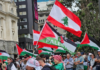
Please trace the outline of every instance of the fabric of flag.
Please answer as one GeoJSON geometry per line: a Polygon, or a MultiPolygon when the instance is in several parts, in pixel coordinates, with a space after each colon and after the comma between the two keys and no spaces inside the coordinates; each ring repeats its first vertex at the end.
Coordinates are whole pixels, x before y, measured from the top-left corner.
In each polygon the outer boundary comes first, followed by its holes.
{"type": "Polygon", "coordinates": [[[35,30],[33,30],[33,45],[36,45],[38,40],[39,40],[40,32],[35,30]]]}
{"type": "MultiPolygon", "coordinates": [[[[55,29],[46,23],[44,26],[44,27],[40,36],[39,42],[38,45],[52,46],[58,46],[62,48],[66,51],[72,54],[74,54],[75,50],[77,45],[73,42],[68,39],[67,40],[64,36],[63,38],[62,35],[58,33],[55,29]]],[[[58,50],[58,47],[57,48],[58,50]]]]}
{"type": "Polygon", "coordinates": [[[42,48],[38,48],[38,50],[43,50],[49,52],[53,52],[52,48],[48,47],[40,47],[42,48]]]}
{"type": "Polygon", "coordinates": [[[71,33],[79,37],[80,37],[82,33],[81,28],[81,22],[79,18],[73,13],[64,6],[58,1],[56,0],[54,5],[47,19],[47,20],[56,26],[57,26],[65,30],[66,30],[71,33]]]}
{"type": "Polygon", "coordinates": [[[16,44],[17,49],[18,53],[18,55],[23,56],[25,56],[27,54],[30,56],[34,56],[32,55],[34,54],[26,50],[21,48],[16,44]]]}
{"type": "Polygon", "coordinates": [[[66,53],[66,50],[62,49],[64,48],[59,47],[58,48],[55,52],[58,53],[66,53]]]}
{"type": "Polygon", "coordinates": [[[0,50],[0,60],[7,60],[10,56],[6,51],[0,50]]]}
{"type": "Polygon", "coordinates": [[[77,47],[88,46],[86,47],[91,47],[97,50],[99,50],[100,48],[100,43],[96,40],[90,36],[86,33],[85,34],[85,35],[81,43],[82,44],[78,44],[77,47]]]}

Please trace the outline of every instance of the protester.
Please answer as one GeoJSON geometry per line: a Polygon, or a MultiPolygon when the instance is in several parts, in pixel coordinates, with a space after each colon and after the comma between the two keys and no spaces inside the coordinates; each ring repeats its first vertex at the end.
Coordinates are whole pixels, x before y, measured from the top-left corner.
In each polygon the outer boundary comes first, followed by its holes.
{"type": "MultiPolygon", "coordinates": [[[[76,53],[73,57],[73,61],[75,62],[76,57],[77,59],[76,55],[76,53]]],[[[76,70],[76,66],[74,62],[73,66],[73,70],[76,70]]]]}
{"type": "Polygon", "coordinates": [[[93,54],[91,55],[90,66],[90,70],[96,70],[96,66],[95,68],[96,64],[95,59],[95,55],[93,54]]]}
{"type": "Polygon", "coordinates": [[[24,57],[24,60],[27,62],[30,58],[30,57],[27,53],[24,57]]]}
{"type": "Polygon", "coordinates": [[[27,61],[26,66],[26,70],[41,70],[39,62],[33,58],[31,58],[27,61]]]}
{"type": "Polygon", "coordinates": [[[26,70],[26,61],[25,63],[24,58],[22,58],[22,60],[20,62],[20,70],[26,70]]]}
{"type": "Polygon", "coordinates": [[[73,58],[71,58],[70,54],[67,54],[67,57],[64,61],[66,70],[73,70],[73,65],[74,63],[73,58]]]}
{"type": "Polygon", "coordinates": [[[98,50],[98,54],[95,60],[97,64],[96,65],[96,70],[100,70],[100,50],[98,50]]]}
{"type": "Polygon", "coordinates": [[[3,70],[7,69],[6,68],[6,62],[5,64],[3,60],[2,62],[2,67],[1,65],[2,69],[3,70]]]}
{"type": "Polygon", "coordinates": [[[7,66],[7,70],[17,70],[15,66],[12,62],[12,58],[8,58],[7,60],[8,64],[7,66]]]}
{"type": "Polygon", "coordinates": [[[59,70],[64,70],[64,66],[62,62],[62,57],[59,55],[55,55],[53,56],[54,60],[54,63],[56,63],[52,66],[59,70]]]}
{"type": "Polygon", "coordinates": [[[91,59],[90,55],[91,57],[92,53],[89,53],[88,57],[88,61],[89,63],[91,59]]]}
{"type": "Polygon", "coordinates": [[[80,51],[79,53],[78,51],[77,56],[78,56],[75,60],[76,70],[84,70],[84,64],[83,66],[84,59],[81,55],[80,51]]]}
{"type": "Polygon", "coordinates": [[[49,64],[48,66],[42,58],[39,58],[38,60],[40,64],[41,67],[42,65],[42,70],[51,70],[49,66],[49,64]]]}
{"type": "Polygon", "coordinates": [[[16,58],[16,62],[15,62],[18,70],[20,70],[20,62],[19,58],[16,58]]]}
{"type": "Polygon", "coordinates": [[[89,70],[89,65],[87,57],[86,56],[83,63],[84,67],[84,70],[89,70]]]}

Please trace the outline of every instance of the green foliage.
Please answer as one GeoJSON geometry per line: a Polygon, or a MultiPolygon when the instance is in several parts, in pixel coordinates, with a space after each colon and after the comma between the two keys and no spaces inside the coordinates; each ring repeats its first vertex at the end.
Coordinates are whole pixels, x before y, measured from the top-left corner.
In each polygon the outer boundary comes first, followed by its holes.
{"type": "Polygon", "coordinates": [[[86,31],[90,36],[91,36],[100,42],[100,18],[98,4],[98,0],[66,0],[62,3],[69,8],[71,8],[73,10],[72,8],[73,4],[73,2],[76,3],[76,6],[74,6],[80,8],[78,10],[73,12],[72,10],[72,12],[76,14],[80,19],[82,24],[81,26],[82,34],[80,38],[79,38],[72,34],[68,32],[66,35],[69,39],[72,37],[74,41],[82,41],[83,38],[86,31]],[[71,4],[70,6],[68,5],[71,4]]]}

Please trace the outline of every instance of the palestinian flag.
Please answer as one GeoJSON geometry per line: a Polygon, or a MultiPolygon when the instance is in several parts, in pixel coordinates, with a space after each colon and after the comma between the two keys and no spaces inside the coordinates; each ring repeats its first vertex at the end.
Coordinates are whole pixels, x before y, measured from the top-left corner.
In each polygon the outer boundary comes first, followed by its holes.
{"type": "Polygon", "coordinates": [[[56,53],[66,53],[66,50],[62,49],[64,48],[59,47],[58,48],[55,52],[56,53]]]}
{"type": "Polygon", "coordinates": [[[33,30],[33,45],[36,45],[38,40],[39,40],[40,32],[35,30],[33,30]]]}
{"type": "Polygon", "coordinates": [[[51,52],[46,51],[42,50],[38,50],[38,54],[40,55],[44,54],[42,55],[51,55],[51,52]]]}
{"type": "Polygon", "coordinates": [[[58,1],[56,0],[54,5],[47,19],[47,20],[56,26],[57,26],[65,30],[66,30],[71,33],[79,37],[80,37],[82,33],[81,28],[81,22],[79,18],[73,13],[70,11],[58,1]]]}
{"type": "Polygon", "coordinates": [[[42,48],[38,48],[38,50],[43,50],[49,52],[53,52],[52,48],[48,47],[40,47],[42,48]]]}
{"type": "Polygon", "coordinates": [[[83,40],[82,40],[81,44],[80,44],[76,47],[88,46],[93,48],[97,50],[99,50],[100,48],[100,43],[96,40],[90,36],[86,33],[83,40]]]}
{"type": "Polygon", "coordinates": [[[6,51],[0,50],[0,60],[8,60],[6,59],[10,57],[10,56],[6,51]]]}
{"type": "Polygon", "coordinates": [[[23,56],[25,56],[27,54],[30,56],[34,56],[32,55],[34,54],[26,50],[21,48],[16,44],[17,49],[18,53],[18,55],[23,56]]]}
{"type": "MultiPolygon", "coordinates": [[[[76,48],[77,45],[73,42],[68,39],[64,38],[66,37],[63,38],[61,34],[60,34],[52,27],[46,23],[44,26],[43,30],[42,30],[38,44],[38,45],[51,46],[58,46],[62,48],[66,51],[67,51],[72,54],[74,54],[74,52],[76,48]]],[[[57,48],[58,50],[58,47],[57,48]]]]}

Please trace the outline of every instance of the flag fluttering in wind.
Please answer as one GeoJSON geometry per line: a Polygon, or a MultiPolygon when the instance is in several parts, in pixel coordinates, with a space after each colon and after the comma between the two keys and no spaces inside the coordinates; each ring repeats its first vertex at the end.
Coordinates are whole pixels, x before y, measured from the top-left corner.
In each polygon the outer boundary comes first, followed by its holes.
{"type": "Polygon", "coordinates": [[[0,50],[0,60],[8,60],[6,59],[10,57],[10,56],[6,51],[0,50]]]}
{"type": "Polygon", "coordinates": [[[57,26],[65,30],[66,30],[71,33],[79,37],[80,37],[82,33],[81,28],[81,22],[79,18],[73,13],[64,6],[58,1],[56,0],[54,5],[47,19],[47,20],[56,26],[57,26]]]}
{"type": "Polygon", "coordinates": [[[78,44],[77,47],[87,46],[88,48],[88,46],[93,48],[97,50],[99,50],[100,48],[100,43],[96,40],[90,36],[86,33],[85,34],[85,35],[81,43],[82,44],[78,44]]]}
{"type": "Polygon", "coordinates": [[[23,56],[25,56],[27,54],[30,56],[34,56],[32,55],[34,54],[26,50],[21,48],[16,44],[17,49],[18,53],[18,55],[23,56]]]}
{"type": "Polygon", "coordinates": [[[52,48],[51,46],[58,46],[57,48],[58,50],[58,47],[60,47],[64,49],[66,51],[72,54],[74,54],[75,50],[77,45],[73,42],[68,39],[64,38],[66,37],[61,37],[63,36],[56,31],[56,30],[46,23],[45,22],[44,27],[41,33],[39,40],[38,45],[50,46],[52,48]]]}

